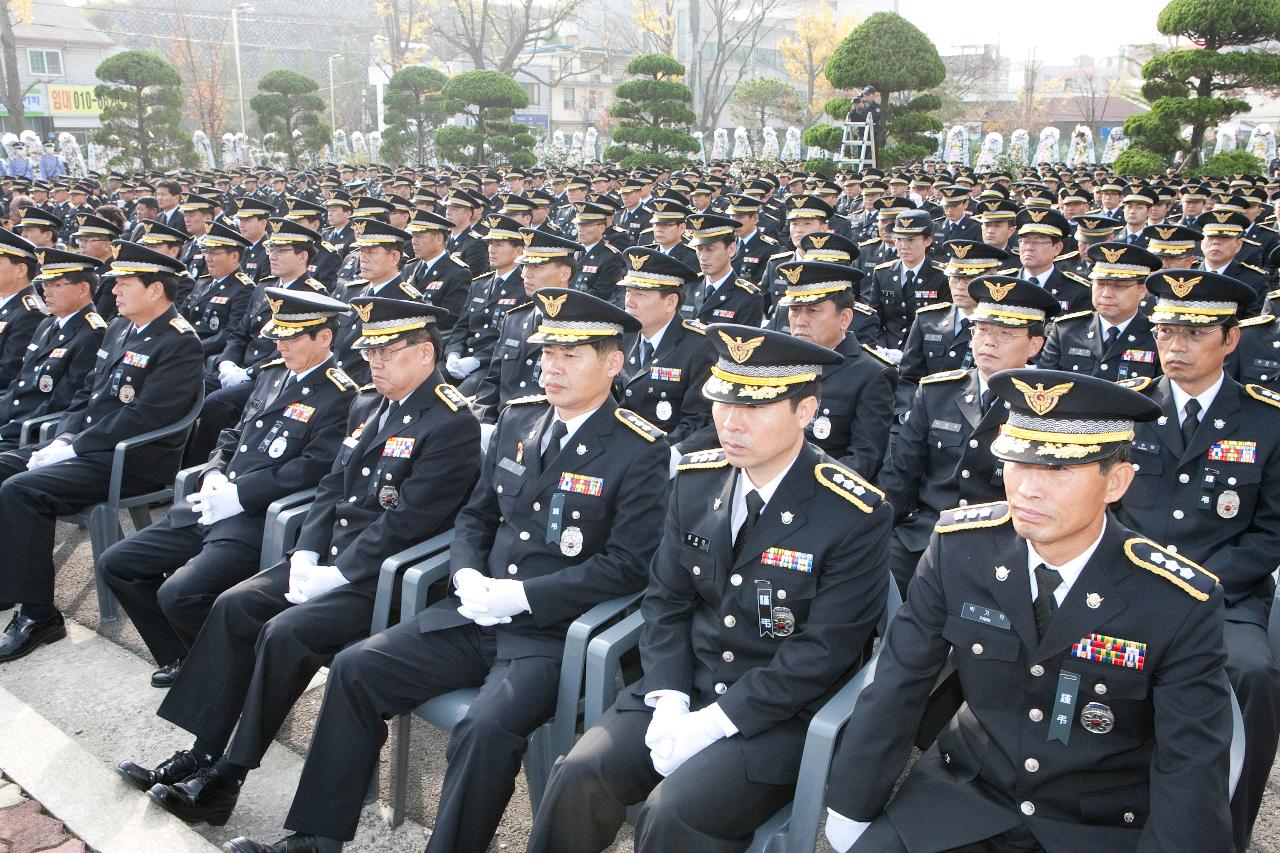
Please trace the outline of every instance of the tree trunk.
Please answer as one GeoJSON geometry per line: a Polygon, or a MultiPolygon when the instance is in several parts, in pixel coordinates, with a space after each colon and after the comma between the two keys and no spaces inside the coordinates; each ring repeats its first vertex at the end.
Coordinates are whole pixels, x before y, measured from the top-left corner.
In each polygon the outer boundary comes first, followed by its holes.
{"type": "Polygon", "coordinates": [[[12,125],[13,132],[18,133],[22,130],[25,118],[24,93],[19,80],[19,69],[12,16],[14,12],[6,1],[0,19],[0,49],[3,55],[3,86],[0,90],[0,102],[5,106],[12,125]]]}
{"type": "Polygon", "coordinates": [[[137,122],[136,127],[140,160],[144,171],[152,168],[150,145],[146,123],[146,109],[144,93],[145,87],[135,87],[137,110],[136,118],[137,122]]]}

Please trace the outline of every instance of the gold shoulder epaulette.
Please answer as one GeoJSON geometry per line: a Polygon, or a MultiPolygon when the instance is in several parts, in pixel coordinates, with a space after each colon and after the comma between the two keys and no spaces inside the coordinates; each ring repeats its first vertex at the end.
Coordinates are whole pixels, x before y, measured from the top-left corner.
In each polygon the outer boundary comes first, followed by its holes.
{"type": "Polygon", "coordinates": [[[105,330],[109,324],[96,312],[90,311],[85,314],[86,323],[94,330],[105,330]]]}
{"type": "Polygon", "coordinates": [[[1079,257],[1079,253],[1078,249],[1070,252],[1061,254],[1055,257],[1054,261],[1058,262],[1079,257]]]}
{"type": "Polygon", "coordinates": [[[455,387],[446,383],[439,383],[435,389],[435,393],[454,413],[470,407],[470,400],[455,387]]]}
{"type": "Polygon", "coordinates": [[[472,277],[472,281],[478,281],[490,277],[495,273],[490,272],[486,272],[472,277]]]}
{"type": "Polygon", "coordinates": [[[928,375],[920,379],[920,384],[928,384],[951,381],[966,378],[969,374],[969,370],[964,368],[955,369],[928,375]]]}
{"type": "Polygon", "coordinates": [[[933,530],[938,533],[946,533],[965,530],[995,527],[1010,521],[1011,517],[1007,503],[1002,501],[971,505],[943,510],[933,530]]]}
{"type": "Polygon", "coordinates": [[[875,316],[877,313],[875,309],[863,302],[855,300],[853,307],[855,311],[867,316],[875,316]]]}
{"type": "Polygon", "coordinates": [[[894,265],[898,264],[899,260],[895,258],[875,265],[874,269],[878,270],[883,268],[887,268],[894,265]]]}
{"type": "Polygon", "coordinates": [[[651,423],[638,414],[628,409],[620,407],[615,410],[615,417],[647,441],[652,442],[664,437],[668,434],[651,423]]]}
{"type": "Polygon", "coordinates": [[[1241,238],[1245,244],[1248,244],[1256,247],[1262,245],[1257,241],[1246,237],[1241,238]]]}
{"type": "Polygon", "coordinates": [[[830,490],[851,503],[865,513],[871,513],[884,499],[884,493],[854,472],[836,463],[824,462],[815,466],[814,473],[818,482],[830,490]]]}
{"type": "Polygon", "coordinates": [[[1014,275],[1018,272],[1019,268],[1017,266],[999,270],[994,274],[1001,275],[1014,275]]]}
{"type": "Polygon", "coordinates": [[[1264,276],[1269,275],[1267,270],[1250,263],[1245,262],[1241,262],[1241,266],[1264,276]]]}
{"type": "Polygon", "coordinates": [[[337,386],[340,391],[356,390],[359,386],[353,379],[341,369],[337,367],[331,367],[326,370],[326,377],[337,386]]]}
{"type": "Polygon", "coordinates": [[[1151,377],[1132,377],[1132,378],[1121,380],[1114,384],[1140,392],[1145,392],[1151,386],[1154,381],[1151,377]]]}
{"type": "Polygon", "coordinates": [[[28,311],[38,312],[46,315],[49,313],[45,304],[39,296],[31,294],[23,296],[23,304],[28,311]]]}
{"type": "Polygon", "coordinates": [[[359,387],[358,391],[361,393],[371,392],[376,391],[375,384],[371,382],[367,384],[359,387]]]}
{"type": "Polygon", "coordinates": [[[468,231],[468,235],[472,237],[477,239],[481,239],[484,235],[479,233],[476,229],[472,229],[468,231]]]}
{"type": "Polygon", "coordinates": [[[861,241],[857,244],[860,247],[865,246],[872,245],[881,241],[881,237],[877,236],[861,241]]]}
{"type": "Polygon", "coordinates": [[[926,312],[937,311],[948,309],[951,307],[952,303],[948,301],[942,301],[944,302],[933,303],[923,306],[917,309],[917,314],[926,312]]]}
{"type": "Polygon", "coordinates": [[[706,325],[694,319],[684,319],[682,322],[682,326],[687,329],[701,335],[705,335],[706,331],[706,325]]]}
{"type": "Polygon", "coordinates": [[[1254,384],[1246,384],[1244,387],[1248,395],[1260,401],[1275,407],[1280,408],[1280,394],[1270,389],[1260,385],[1254,384]]]}
{"type": "Polygon", "coordinates": [[[508,406],[532,404],[535,403],[547,403],[547,398],[545,394],[535,394],[509,400],[507,404],[508,406]]]}
{"type": "Polygon", "coordinates": [[[677,467],[677,471],[720,468],[727,466],[728,462],[725,452],[719,448],[708,450],[698,451],[684,454],[680,459],[677,467]]]}
{"type": "Polygon", "coordinates": [[[321,247],[328,251],[336,253],[336,249],[333,244],[332,244],[326,240],[321,240],[321,247]]]}
{"type": "Polygon", "coordinates": [[[1064,271],[1063,276],[1068,279],[1087,287],[1093,286],[1089,280],[1072,271],[1064,271]]]}
{"type": "Polygon", "coordinates": [[[175,329],[181,333],[194,333],[194,329],[185,318],[178,316],[170,319],[170,325],[175,329]]]}
{"type": "Polygon", "coordinates": [[[877,360],[890,367],[897,367],[894,363],[886,358],[877,350],[869,344],[863,343],[861,346],[863,350],[877,360]]]}
{"type": "Polygon", "coordinates": [[[1056,323],[1060,323],[1064,321],[1083,318],[1092,316],[1094,312],[1090,310],[1083,310],[1060,315],[1052,320],[1056,323]]]}
{"type": "Polygon", "coordinates": [[[281,366],[285,364],[284,358],[277,358],[262,363],[259,367],[259,371],[265,370],[277,366],[281,366]]]}
{"type": "MultiPolygon", "coordinates": [[[[1269,324],[1276,318],[1267,312],[1259,316],[1239,321],[1239,327],[1244,328],[1269,324]]],[[[1266,295],[1268,299],[1280,298],[1280,291],[1274,291],[1266,295]]]]}
{"type": "Polygon", "coordinates": [[[328,291],[326,287],[320,282],[313,278],[309,277],[305,279],[306,285],[315,291],[319,293],[327,295],[328,291]]]}
{"type": "Polygon", "coordinates": [[[603,245],[605,246],[606,250],[615,254],[621,253],[617,247],[612,244],[605,242],[603,245]]]}
{"type": "Polygon", "coordinates": [[[1124,543],[1124,550],[1131,562],[1172,583],[1199,601],[1207,601],[1219,579],[1214,575],[1182,555],[1166,549],[1152,541],[1141,537],[1133,537],[1124,543]]]}
{"type": "Polygon", "coordinates": [[[776,245],[778,243],[777,239],[767,234],[762,234],[761,237],[762,241],[768,243],[776,245]]]}
{"type": "Polygon", "coordinates": [[[414,286],[402,280],[399,284],[399,288],[412,300],[420,300],[422,296],[421,292],[417,290],[414,286]]]}
{"type": "Polygon", "coordinates": [[[789,256],[794,254],[794,251],[790,250],[779,252],[773,254],[769,256],[768,260],[773,260],[789,256]]]}
{"type": "Polygon", "coordinates": [[[240,271],[235,274],[235,278],[244,285],[249,286],[254,286],[255,283],[252,277],[241,271],[240,271]]]}

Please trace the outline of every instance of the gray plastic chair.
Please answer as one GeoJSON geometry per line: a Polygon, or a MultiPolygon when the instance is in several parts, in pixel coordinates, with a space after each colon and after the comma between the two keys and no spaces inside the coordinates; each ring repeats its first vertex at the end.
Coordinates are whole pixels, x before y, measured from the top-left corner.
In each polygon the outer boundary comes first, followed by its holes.
{"type": "MultiPolygon", "coordinates": [[[[569,751],[573,744],[583,681],[587,645],[593,635],[614,618],[639,601],[640,592],[601,603],[573,622],[567,633],[554,717],[531,735],[524,760],[532,809],[535,813],[555,760],[569,751]]],[[[425,607],[429,585],[448,577],[449,553],[418,546],[384,561],[381,580],[404,569],[401,609],[401,622],[412,620],[425,607]]],[[[397,827],[404,821],[411,729],[410,715],[401,715],[395,723],[395,747],[393,752],[390,826],[397,827]]],[[[466,714],[479,689],[469,688],[449,692],[421,704],[411,714],[443,731],[451,731],[466,714]]]]}
{"type": "MultiPolygon", "coordinates": [[[[776,812],[757,829],[748,853],[813,853],[825,805],[826,784],[835,747],[861,693],[873,679],[880,653],[878,649],[845,685],[831,697],[811,720],[808,728],[793,802],[776,812]]],[[[616,700],[622,655],[638,645],[643,622],[641,612],[636,612],[600,634],[588,647],[586,696],[584,728],[590,728],[616,700]]],[[[903,604],[895,582],[890,577],[885,609],[876,628],[882,646],[894,616],[903,604]]],[[[633,823],[639,805],[628,809],[628,817],[633,823]]]]}

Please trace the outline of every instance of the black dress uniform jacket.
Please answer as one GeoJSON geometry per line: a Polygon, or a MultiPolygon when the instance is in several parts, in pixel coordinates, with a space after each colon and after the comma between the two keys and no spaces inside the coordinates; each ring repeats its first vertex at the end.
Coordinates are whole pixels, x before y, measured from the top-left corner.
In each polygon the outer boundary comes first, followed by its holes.
{"type": "Polygon", "coordinates": [[[883,608],[888,577],[883,559],[892,515],[879,490],[806,443],[733,558],[731,516],[738,473],[719,448],[682,457],[642,607],[644,626],[639,644],[645,676],[617,699],[619,710],[646,710],[646,693],[671,689],[689,695],[693,711],[717,703],[739,730],[750,781],[781,785],[794,784],[809,718],[859,663],[883,608]]]}
{"type": "Polygon", "coordinates": [[[847,334],[836,350],[846,358],[843,364],[825,366],[821,378],[821,399],[814,418],[806,428],[806,437],[823,451],[868,480],[874,480],[880,469],[888,443],[897,372],[897,368],[851,334],[847,334]]]}
{"type": "Polygon", "coordinates": [[[500,335],[491,359],[476,371],[484,376],[476,390],[473,409],[482,423],[495,424],[500,411],[510,400],[539,393],[540,363],[542,346],[529,340],[542,320],[542,313],[532,300],[510,310],[502,317],[500,335]]]}
{"type": "Polygon", "coordinates": [[[620,301],[617,283],[625,273],[621,252],[611,244],[602,239],[580,255],[578,270],[571,282],[572,289],[586,292],[603,300],[616,303],[620,301]]]}
{"type": "Polygon", "coordinates": [[[489,271],[489,263],[486,243],[481,239],[487,231],[483,226],[477,226],[464,230],[461,234],[456,236],[450,235],[446,241],[446,252],[458,255],[469,268],[473,277],[484,275],[489,271]]]}
{"type": "Polygon", "coordinates": [[[422,294],[423,301],[449,312],[447,318],[441,318],[437,324],[443,334],[448,334],[463,312],[471,282],[471,272],[458,256],[445,253],[436,259],[428,266],[421,258],[410,261],[403,270],[404,277],[413,288],[422,294]]]}
{"type": "Polygon", "coordinates": [[[934,219],[932,230],[932,241],[929,254],[937,260],[944,260],[948,255],[945,245],[948,241],[957,239],[972,240],[981,242],[981,226],[976,220],[966,214],[958,222],[952,223],[944,217],[934,219]]]}
{"type": "Polygon", "coordinates": [[[0,428],[0,446],[9,449],[17,446],[23,420],[64,411],[83,386],[97,359],[107,323],[89,306],[69,316],[60,328],[56,317],[46,318],[34,334],[19,372],[0,398],[0,416],[5,422],[0,428]]]}
{"type": "Polygon", "coordinates": [[[241,269],[256,281],[260,281],[270,276],[270,267],[264,238],[254,243],[244,251],[241,261],[241,269]]]}
{"type": "Polygon", "coordinates": [[[911,851],[939,851],[973,843],[1024,826],[1048,853],[1085,851],[1230,851],[1231,837],[1226,801],[1231,724],[1221,627],[1222,593],[1209,575],[1109,518],[1099,544],[1038,642],[1034,623],[1026,541],[1015,534],[1005,503],[944,512],[883,649],[874,682],[861,696],[834,760],[828,802],[835,812],[858,820],[871,821],[883,808],[909,755],[927,697],[949,653],[953,654],[966,702],[913,769],[885,812],[911,851]],[[1146,645],[1142,669],[1074,656],[1073,647],[1095,634],[1146,645]],[[1099,705],[1114,719],[1108,733],[1086,731],[1079,718],[1099,705]],[[1058,695],[1067,674],[1079,677],[1075,701],[1066,708],[1058,695]],[[1067,717],[1060,741],[1049,738],[1057,714],[1067,717]]]}
{"type": "Polygon", "coordinates": [[[947,278],[939,269],[926,259],[919,270],[909,292],[905,288],[905,273],[901,262],[897,260],[887,261],[876,266],[871,276],[871,284],[864,287],[867,302],[879,314],[881,327],[880,336],[874,343],[886,349],[903,350],[912,324],[919,309],[937,302],[949,293],[947,278]]]}
{"type": "Polygon", "coordinates": [[[206,356],[222,352],[233,329],[243,326],[245,316],[253,299],[255,282],[248,274],[239,271],[217,280],[207,277],[198,280],[194,289],[181,308],[183,314],[196,330],[206,356]]]}
{"type": "Polygon", "coordinates": [[[706,283],[705,279],[691,286],[692,298],[683,303],[680,310],[683,317],[697,321],[705,325],[718,322],[728,322],[757,327],[763,319],[764,301],[759,288],[746,279],[734,278],[731,273],[709,297],[705,292],[706,283]]]}
{"type": "Polygon", "coordinates": [[[952,370],[970,368],[973,363],[971,344],[971,323],[962,322],[959,310],[950,302],[939,302],[919,308],[909,331],[899,367],[899,375],[894,412],[900,418],[908,411],[916,388],[923,377],[952,370]]]}
{"type": "Polygon", "coordinates": [[[1106,346],[1100,319],[1096,312],[1088,311],[1061,315],[1048,328],[1044,347],[1037,360],[1039,368],[1077,372],[1114,381],[1159,375],[1161,371],[1150,320],[1139,310],[1112,344],[1106,346]]]}
{"type": "Polygon", "coordinates": [[[482,275],[472,281],[462,315],[445,338],[445,353],[455,353],[463,357],[476,357],[481,367],[464,379],[461,385],[465,393],[474,393],[485,375],[485,371],[500,339],[503,318],[508,311],[526,301],[521,273],[518,266],[499,282],[496,273],[482,275]]]}
{"type": "MultiPolygon", "coordinates": [[[[541,396],[514,402],[501,414],[476,488],[457,519],[450,559],[451,572],[470,567],[489,577],[522,581],[531,610],[495,627],[498,659],[538,656],[560,657],[569,624],[596,603],[642,589],[667,497],[668,446],[661,431],[607,399],[565,443],[549,469],[541,470],[539,443],[555,416],[551,408],[541,396]],[[561,511],[557,522],[553,510],[561,511]]],[[[456,600],[447,598],[419,613],[418,624],[423,634],[471,623],[458,612],[456,600]]]]}
{"type": "MultiPolygon", "coordinates": [[[[733,261],[734,276],[759,284],[763,276],[769,258],[779,250],[778,241],[758,227],[747,241],[739,239],[733,261]]],[[[698,268],[695,255],[695,263],[691,265],[692,270],[698,268]]]]}
{"type": "Polygon", "coordinates": [[[629,336],[625,343],[626,362],[616,380],[617,391],[623,404],[667,432],[667,442],[673,446],[702,429],[711,427],[710,403],[701,393],[715,358],[714,348],[705,340],[705,329],[698,323],[682,320],[677,316],[671,320],[647,366],[643,364],[639,335],[629,336]]]}
{"type": "MultiPolygon", "coordinates": [[[[1063,312],[1093,311],[1090,280],[1081,278],[1072,273],[1067,273],[1056,267],[1053,267],[1043,288],[1057,299],[1063,312]]],[[[1013,275],[1030,281],[1031,277],[1024,269],[1002,270],[1000,274],[1013,275]]]]}
{"type": "Polygon", "coordinates": [[[217,366],[222,361],[227,359],[251,372],[263,362],[271,358],[276,350],[275,341],[260,336],[260,331],[271,318],[272,313],[265,294],[265,287],[280,286],[292,289],[306,289],[318,294],[327,295],[323,285],[314,279],[302,276],[285,285],[280,283],[278,278],[271,277],[260,281],[256,287],[241,322],[229,332],[225,345],[211,371],[212,389],[219,388],[217,366]]]}
{"type": "MultiPolygon", "coordinates": [[[[353,348],[353,344],[361,335],[360,323],[353,311],[338,316],[338,331],[334,337],[333,352],[336,365],[359,383],[368,383],[370,376],[369,366],[353,348]]],[[[421,302],[421,293],[406,280],[402,273],[397,274],[375,288],[367,280],[359,279],[351,283],[351,298],[359,296],[377,296],[421,302]]]]}
{"type": "MultiPolygon", "coordinates": [[[[1261,313],[1270,285],[1271,274],[1267,270],[1246,261],[1237,256],[1227,267],[1218,272],[1231,277],[1253,288],[1257,296],[1257,300],[1253,307],[1254,313],[1261,313]]],[[[1205,264],[1202,258],[1197,264],[1196,268],[1205,268],[1205,264]]]]}
{"type": "Polygon", "coordinates": [[[1228,357],[1226,368],[1230,376],[1243,384],[1252,383],[1266,386],[1274,390],[1280,390],[1280,319],[1269,313],[1256,318],[1240,321],[1241,337],[1236,350],[1228,357]]]}
{"type": "Polygon", "coordinates": [[[48,315],[47,308],[33,287],[29,285],[16,293],[0,307],[0,389],[7,388],[19,372],[28,346],[37,328],[48,315]]]}

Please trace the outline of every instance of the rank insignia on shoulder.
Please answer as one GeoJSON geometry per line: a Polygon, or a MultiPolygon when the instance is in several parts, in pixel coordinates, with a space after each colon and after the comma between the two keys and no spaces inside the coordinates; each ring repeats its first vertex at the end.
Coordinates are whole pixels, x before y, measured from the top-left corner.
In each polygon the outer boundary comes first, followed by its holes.
{"type": "Polygon", "coordinates": [[[681,321],[684,328],[699,334],[705,335],[706,331],[706,325],[696,320],[690,319],[685,319],[681,321]]]}
{"type": "Polygon", "coordinates": [[[336,250],[333,244],[325,240],[321,240],[321,246],[327,251],[336,253],[336,250]]]}
{"type": "Polygon", "coordinates": [[[878,270],[888,268],[900,262],[895,258],[875,265],[874,269],[878,270]]]}
{"type": "Polygon", "coordinates": [[[361,393],[372,392],[376,391],[375,384],[371,382],[359,387],[358,390],[361,393]]]}
{"type": "Polygon", "coordinates": [[[265,370],[272,367],[281,366],[285,364],[284,358],[277,358],[264,362],[259,365],[259,371],[265,370]]]}
{"type": "Polygon", "coordinates": [[[1280,394],[1270,389],[1260,385],[1254,384],[1246,384],[1244,387],[1249,396],[1260,401],[1276,407],[1280,409],[1280,394]]]}
{"type": "Polygon", "coordinates": [[[1267,270],[1263,268],[1247,262],[1241,262],[1241,266],[1252,271],[1265,276],[1270,276],[1267,270]]]}
{"type": "Polygon", "coordinates": [[[353,380],[341,369],[336,367],[326,369],[326,377],[342,391],[354,390],[358,388],[357,383],[353,380]]]}
{"type": "Polygon", "coordinates": [[[1070,280],[1085,286],[1091,286],[1091,282],[1087,279],[1071,271],[1062,272],[1064,277],[1070,280]]]}
{"type": "Polygon", "coordinates": [[[453,386],[446,383],[439,383],[435,389],[435,393],[454,413],[470,407],[470,403],[469,399],[453,386]]]}
{"type": "Polygon", "coordinates": [[[761,237],[762,241],[768,243],[777,245],[778,241],[770,235],[766,234],[762,234],[761,237]]]}
{"type": "Polygon", "coordinates": [[[1053,319],[1055,323],[1060,323],[1064,321],[1078,319],[1092,316],[1093,312],[1088,310],[1066,313],[1053,319]]]}
{"type": "Polygon", "coordinates": [[[999,526],[1011,520],[1007,503],[1002,501],[982,504],[976,504],[944,510],[940,515],[934,529],[935,532],[942,533],[999,526]]]}
{"type": "Polygon", "coordinates": [[[171,319],[170,324],[174,329],[182,333],[194,333],[194,329],[186,319],[180,316],[171,319]]]}
{"type": "Polygon", "coordinates": [[[863,350],[877,360],[890,367],[896,367],[893,362],[886,358],[876,349],[870,345],[863,343],[861,346],[863,350]]]}
{"type": "Polygon", "coordinates": [[[950,308],[952,303],[948,301],[941,301],[923,306],[917,309],[917,315],[920,313],[938,311],[948,309],[950,308]]]}
{"type": "MultiPolygon", "coordinates": [[[[1238,326],[1242,328],[1265,325],[1273,321],[1276,318],[1270,314],[1265,313],[1257,317],[1254,317],[1239,321],[1238,326]]],[[[1267,294],[1267,299],[1273,299],[1280,298],[1280,289],[1267,294]]]]}
{"type": "Polygon", "coordinates": [[[1115,384],[1140,392],[1144,392],[1155,381],[1149,377],[1134,377],[1127,379],[1118,381],[1115,384]]]}
{"type": "Polygon", "coordinates": [[[860,301],[855,301],[853,307],[855,312],[868,316],[876,316],[877,313],[874,308],[860,301]]]}
{"type": "Polygon", "coordinates": [[[86,323],[94,330],[106,330],[108,323],[96,312],[90,311],[85,314],[86,323]]]}
{"type": "Polygon", "coordinates": [[[870,513],[882,502],[885,496],[883,492],[854,472],[836,464],[824,462],[815,466],[814,473],[818,482],[841,497],[853,504],[865,513],[870,513]]]}
{"type": "Polygon", "coordinates": [[[535,394],[508,400],[507,406],[520,405],[525,405],[537,403],[547,403],[547,396],[543,394],[535,394]]]}
{"type": "Polygon", "coordinates": [[[23,305],[30,311],[48,314],[47,306],[39,296],[32,294],[28,294],[23,297],[23,305]]]}
{"type": "Polygon", "coordinates": [[[787,250],[781,252],[775,253],[769,256],[768,260],[772,260],[776,259],[790,256],[794,254],[793,250],[787,250]]]}
{"type": "Polygon", "coordinates": [[[677,466],[677,471],[720,468],[728,465],[727,456],[721,448],[699,451],[683,454],[677,466]]]}
{"type": "Polygon", "coordinates": [[[420,300],[422,296],[421,292],[409,283],[401,281],[399,285],[400,289],[412,300],[420,300]]]}
{"type": "Polygon", "coordinates": [[[940,372],[926,376],[921,378],[920,384],[928,384],[950,381],[966,378],[969,374],[969,370],[964,368],[960,368],[953,370],[940,372]]]}
{"type": "Polygon", "coordinates": [[[1141,537],[1135,537],[1126,541],[1123,547],[1126,554],[1133,563],[1169,581],[1199,601],[1207,601],[1218,581],[1217,577],[1184,556],[1166,549],[1152,541],[1141,537]]]}
{"type": "Polygon", "coordinates": [[[654,425],[633,411],[620,407],[615,410],[615,417],[647,441],[652,442],[665,437],[667,433],[654,425]]]}
{"type": "Polygon", "coordinates": [[[249,286],[254,286],[255,282],[251,277],[242,271],[235,274],[235,278],[244,285],[249,286]]]}
{"type": "Polygon", "coordinates": [[[738,278],[733,282],[736,286],[751,294],[759,294],[761,289],[747,279],[742,278],[738,278]]]}

